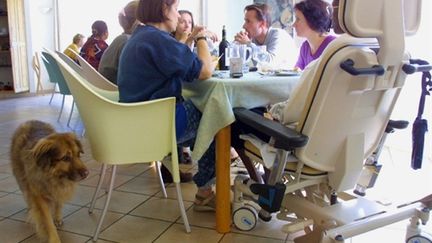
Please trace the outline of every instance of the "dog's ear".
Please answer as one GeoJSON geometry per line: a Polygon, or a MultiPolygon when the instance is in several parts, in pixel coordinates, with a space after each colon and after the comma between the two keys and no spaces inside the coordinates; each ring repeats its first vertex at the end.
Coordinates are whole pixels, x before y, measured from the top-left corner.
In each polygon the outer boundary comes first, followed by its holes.
{"type": "Polygon", "coordinates": [[[68,135],[72,137],[72,139],[75,143],[76,145],[79,149],[79,153],[84,153],[83,147],[81,142],[78,140],[77,136],[73,133],[68,133],[68,135]]]}
{"type": "Polygon", "coordinates": [[[31,154],[35,160],[38,166],[43,167],[50,166],[52,162],[52,158],[54,158],[55,149],[55,145],[53,140],[42,138],[36,144],[31,151],[31,154]]]}

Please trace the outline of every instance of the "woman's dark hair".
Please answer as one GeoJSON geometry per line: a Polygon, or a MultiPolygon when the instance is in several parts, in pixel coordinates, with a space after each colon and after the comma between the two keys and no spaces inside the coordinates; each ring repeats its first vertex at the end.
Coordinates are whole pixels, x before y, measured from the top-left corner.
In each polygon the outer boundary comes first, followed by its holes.
{"type": "Polygon", "coordinates": [[[253,4],[246,6],[244,10],[246,11],[250,11],[253,10],[256,12],[256,16],[259,21],[264,21],[266,22],[268,27],[270,27],[272,23],[271,15],[270,13],[270,9],[269,5],[265,4],[262,4],[256,3],[254,4],[253,4]]]}
{"type": "Polygon", "coordinates": [[[305,0],[295,4],[294,9],[300,11],[304,15],[308,25],[311,29],[317,32],[322,33],[329,32],[332,24],[332,7],[327,2],[320,0],[305,0]]]}
{"type": "Polygon", "coordinates": [[[151,23],[159,23],[163,22],[168,19],[165,17],[164,13],[164,7],[163,9],[164,3],[168,8],[176,2],[176,0],[140,0],[138,5],[137,14],[137,18],[140,22],[144,24],[151,23]]]}
{"type": "Polygon", "coordinates": [[[180,15],[185,14],[191,15],[190,16],[192,21],[191,26],[192,30],[194,27],[194,20],[193,15],[190,11],[186,10],[179,10],[178,12],[180,15]]]}
{"type": "Polygon", "coordinates": [[[100,20],[98,20],[94,22],[91,27],[92,29],[92,37],[100,37],[106,33],[108,32],[108,30],[107,26],[105,22],[100,20]]]}

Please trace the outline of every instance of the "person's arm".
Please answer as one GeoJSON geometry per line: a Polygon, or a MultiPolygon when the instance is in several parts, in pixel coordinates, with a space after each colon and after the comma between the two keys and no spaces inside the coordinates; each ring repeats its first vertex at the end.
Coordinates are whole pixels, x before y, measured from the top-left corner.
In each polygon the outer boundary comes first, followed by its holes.
{"type": "Polygon", "coordinates": [[[198,57],[202,63],[202,67],[198,78],[200,80],[205,80],[211,77],[212,73],[216,66],[211,57],[208,47],[206,37],[203,35],[198,35],[196,39],[196,41],[197,53],[198,57]]]}

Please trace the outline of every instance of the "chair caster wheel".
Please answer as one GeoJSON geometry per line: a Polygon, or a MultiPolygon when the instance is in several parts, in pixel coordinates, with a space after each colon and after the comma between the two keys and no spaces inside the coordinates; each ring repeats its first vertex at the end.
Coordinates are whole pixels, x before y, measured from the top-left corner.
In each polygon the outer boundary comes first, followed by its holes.
{"type": "Polygon", "coordinates": [[[260,219],[264,221],[265,222],[269,222],[272,218],[272,217],[268,212],[264,212],[260,211],[258,215],[260,219]]]}
{"type": "Polygon", "coordinates": [[[432,243],[432,239],[428,237],[421,235],[414,235],[410,237],[406,240],[406,243],[432,243]]]}
{"type": "Polygon", "coordinates": [[[237,228],[242,231],[249,231],[253,229],[256,226],[257,222],[257,213],[255,208],[250,205],[243,205],[245,206],[241,207],[233,212],[233,222],[236,228],[237,228]]]}

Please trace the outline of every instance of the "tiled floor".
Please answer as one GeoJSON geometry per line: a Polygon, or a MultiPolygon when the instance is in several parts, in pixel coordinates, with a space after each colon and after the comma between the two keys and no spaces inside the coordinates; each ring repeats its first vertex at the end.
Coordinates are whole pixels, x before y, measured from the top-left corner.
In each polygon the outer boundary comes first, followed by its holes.
{"type": "MultiPolygon", "coordinates": [[[[274,219],[269,223],[260,222],[252,232],[240,232],[233,227],[231,233],[220,234],[215,231],[215,218],[213,213],[199,213],[192,210],[193,199],[196,188],[193,183],[182,184],[182,190],[192,230],[191,234],[185,234],[177,204],[174,186],[167,185],[168,199],[163,199],[154,168],[148,165],[130,165],[119,168],[114,191],[108,213],[98,242],[208,242],[226,242],[292,242],[292,237],[279,230],[284,222],[274,219]]],[[[53,124],[58,131],[71,131],[66,125],[71,100],[68,100],[61,122],[56,122],[61,100],[60,96],[56,96],[52,104],[48,105],[50,95],[0,100],[0,242],[38,242],[33,229],[26,221],[26,205],[11,172],[9,156],[10,137],[17,126],[28,119],[39,119],[53,124]]],[[[382,156],[385,167],[374,190],[367,194],[371,197],[376,196],[385,201],[396,197],[404,199],[417,197],[432,191],[431,162],[426,160],[423,171],[412,171],[408,168],[409,152],[386,148],[382,156]]],[[[97,221],[105,196],[101,195],[97,202],[95,212],[90,216],[87,211],[98,177],[100,165],[92,159],[86,139],[81,138],[86,150],[83,159],[91,170],[90,176],[79,184],[75,197],[64,208],[64,225],[59,231],[62,242],[89,242],[97,221]]],[[[386,242],[403,243],[406,221],[356,237],[347,241],[357,243],[365,242],[369,243],[386,236],[386,242]]],[[[81,134],[82,126],[75,113],[71,124],[76,134],[81,134]]],[[[183,166],[184,170],[196,171],[194,166],[183,166]]],[[[432,232],[430,221],[426,230],[432,232]]]]}

